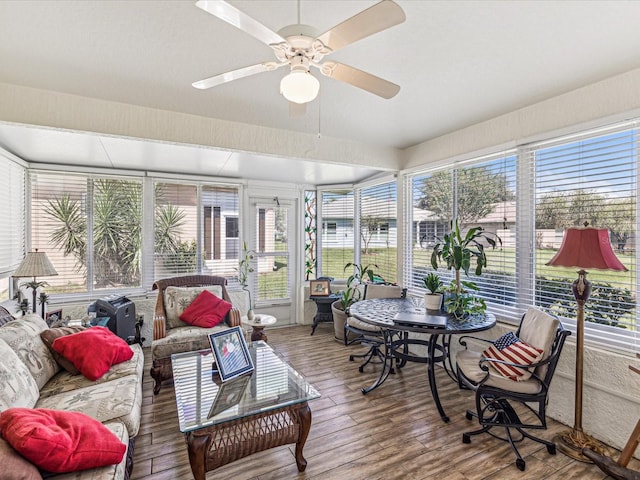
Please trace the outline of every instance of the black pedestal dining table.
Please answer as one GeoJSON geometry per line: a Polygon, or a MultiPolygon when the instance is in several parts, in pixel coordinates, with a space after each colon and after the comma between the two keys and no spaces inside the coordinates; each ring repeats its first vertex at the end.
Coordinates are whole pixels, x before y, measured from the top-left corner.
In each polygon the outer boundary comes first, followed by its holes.
{"type": "Polygon", "coordinates": [[[350,315],[362,321],[380,328],[383,333],[385,353],[381,372],[374,383],[361,389],[364,395],[381,386],[394,370],[394,361],[397,368],[402,368],[408,361],[426,364],[429,384],[433,399],[440,416],[445,423],[449,421],[439,398],[435,374],[435,364],[441,364],[449,376],[454,380],[456,379],[450,355],[451,335],[463,335],[488,330],[496,324],[495,316],[490,313],[478,314],[459,319],[438,311],[425,310],[422,299],[409,297],[405,299],[387,299],[379,298],[360,301],[350,306],[350,315]],[[401,312],[414,320],[416,315],[425,319],[423,324],[403,322],[401,312]],[[410,346],[420,346],[427,351],[425,356],[410,350],[410,346]],[[447,317],[443,325],[435,326],[436,320],[442,320],[443,315],[447,317]],[[418,336],[409,333],[422,334],[418,336]]]}

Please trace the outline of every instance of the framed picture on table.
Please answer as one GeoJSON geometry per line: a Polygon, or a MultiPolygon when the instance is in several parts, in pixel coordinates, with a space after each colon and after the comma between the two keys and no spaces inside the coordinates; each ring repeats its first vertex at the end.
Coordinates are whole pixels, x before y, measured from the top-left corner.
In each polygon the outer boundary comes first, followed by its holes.
{"type": "Polygon", "coordinates": [[[330,281],[326,280],[310,280],[310,296],[330,296],[330,281]]]}
{"type": "Polygon", "coordinates": [[[222,382],[254,370],[254,366],[246,343],[240,327],[237,326],[226,330],[212,333],[208,335],[212,351],[214,355],[219,375],[222,382]]]}

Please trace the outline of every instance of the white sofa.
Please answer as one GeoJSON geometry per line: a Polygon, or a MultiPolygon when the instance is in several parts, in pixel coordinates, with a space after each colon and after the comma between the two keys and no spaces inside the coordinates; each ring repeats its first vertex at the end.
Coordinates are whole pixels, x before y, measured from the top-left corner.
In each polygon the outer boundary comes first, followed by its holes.
{"type": "Polygon", "coordinates": [[[19,319],[11,321],[0,327],[0,413],[12,407],[41,408],[81,412],[100,421],[116,435],[128,448],[120,464],[76,472],[55,475],[56,480],[87,480],[128,479],[133,465],[133,445],[140,426],[142,398],[142,384],[144,360],[142,348],[138,345],[130,345],[134,355],[130,360],[112,366],[108,372],[94,382],[81,375],[73,375],[61,368],[39,334],[49,327],[39,315],[29,314],[19,319]]]}

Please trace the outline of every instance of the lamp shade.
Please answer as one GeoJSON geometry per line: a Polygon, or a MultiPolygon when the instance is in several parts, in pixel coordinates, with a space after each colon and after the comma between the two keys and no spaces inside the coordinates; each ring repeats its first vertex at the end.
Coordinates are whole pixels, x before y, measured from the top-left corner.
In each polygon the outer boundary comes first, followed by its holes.
{"type": "Polygon", "coordinates": [[[315,99],[319,91],[319,81],[307,71],[298,70],[294,70],[281,79],[280,90],[283,96],[288,100],[295,103],[301,104],[309,102],[315,99]]]}
{"type": "Polygon", "coordinates": [[[39,253],[37,249],[32,252],[28,252],[19,267],[12,275],[14,277],[31,277],[54,276],[58,275],[57,271],[56,271],[46,255],[44,251],[39,253]]]}
{"type": "Polygon", "coordinates": [[[583,269],[596,269],[603,270],[624,271],[628,270],[620,261],[616,256],[612,248],[609,237],[609,233],[607,229],[588,228],[568,228],[565,232],[560,248],[551,260],[545,265],[563,267],[575,267],[583,269]]]}

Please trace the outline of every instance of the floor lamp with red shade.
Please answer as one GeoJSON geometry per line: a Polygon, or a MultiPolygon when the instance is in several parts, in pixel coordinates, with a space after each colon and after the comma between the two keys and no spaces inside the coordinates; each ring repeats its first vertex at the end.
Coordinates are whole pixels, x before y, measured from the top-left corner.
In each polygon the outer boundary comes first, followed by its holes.
{"type": "Polygon", "coordinates": [[[565,232],[560,248],[555,255],[546,265],[557,267],[570,267],[579,268],[578,277],[572,284],[572,291],[578,305],[576,326],[577,330],[575,374],[575,394],[574,425],[572,429],[561,433],[554,438],[555,443],[560,451],[574,459],[585,462],[592,462],[582,454],[582,449],[587,446],[592,450],[602,454],[607,453],[607,447],[584,432],[582,426],[583,372],[584,344],[584,306],[591,294],[591,285],[587,278],[587,269],[622,271],[628,270],[615,255],[611,246],[608,229],[584,228],[568,228],[565,232]]]}

